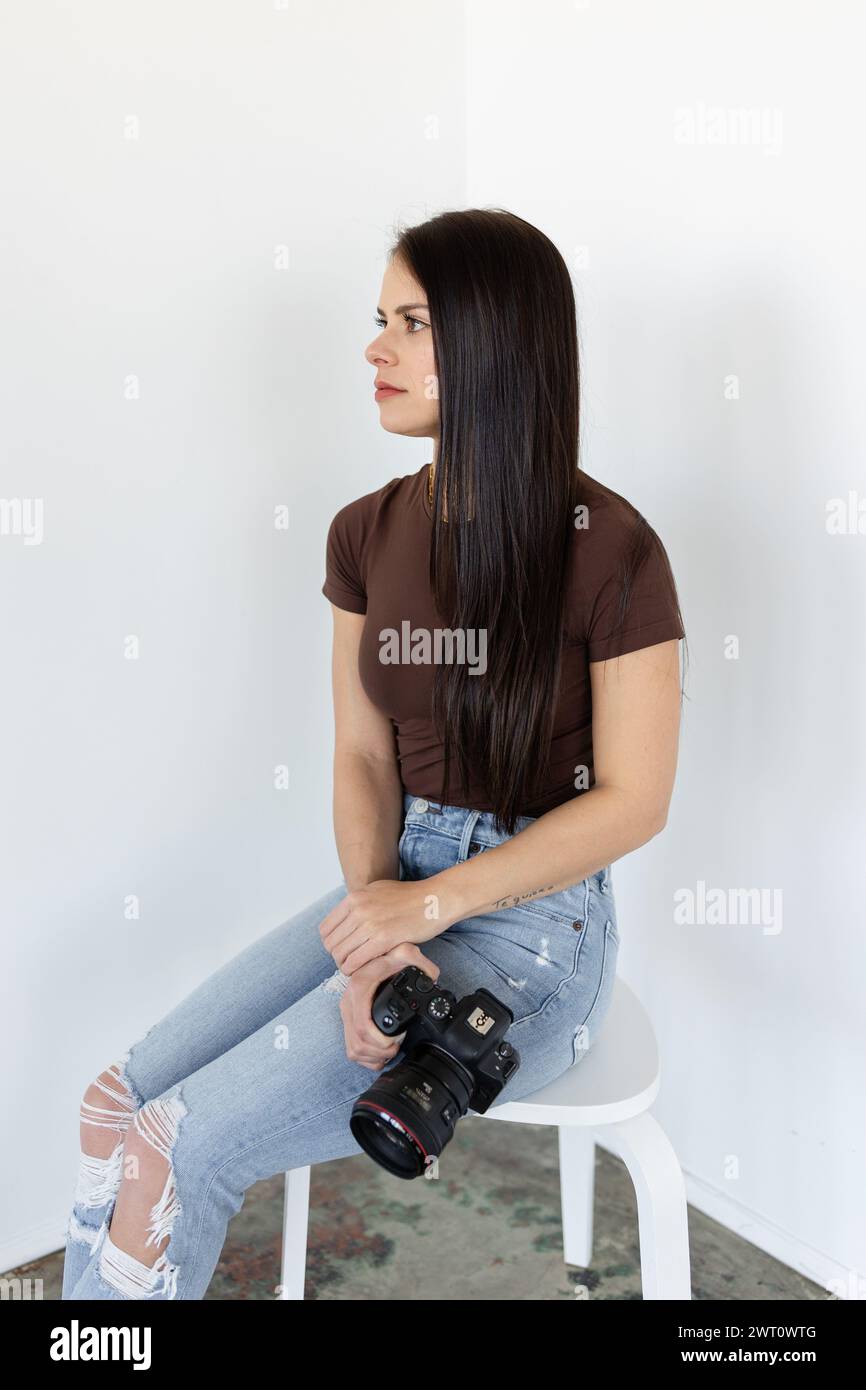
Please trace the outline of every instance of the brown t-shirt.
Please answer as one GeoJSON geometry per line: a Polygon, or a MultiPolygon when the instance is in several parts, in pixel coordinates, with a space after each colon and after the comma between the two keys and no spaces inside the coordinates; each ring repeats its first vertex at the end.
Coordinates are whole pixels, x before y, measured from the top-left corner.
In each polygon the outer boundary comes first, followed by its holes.
{"type": "MultiPolygon", "coordinates": [[[[333,518],[327,538],[324,595],[338,607],[366,616],[359,651],[359,676],[369,699],[389,716],[394,726],[403,788],[411,794],[439,802],[444,749],[431,720],[431,695],[435,666],[428,657],[415,665],[408,658],[415,644],[415,629],[443,632],[443,623],[433,603],[428,574],[432,519],[427,494],[427,464],[416,473],[398,478],[344,506],[333,518]],[[388,646],[387,628],[397,636],[388,646]]],[[[619,566],[627,549],[636,509],[624,498],[581,470],[582,500],[588,504],[588,525],[575,527],[568,569],[563,664],[548,776],[542,796],[520,810],[522,815],[539,816],[594,785],[590,664],[685,635],[676,612],[676,598],[661,557],[667,558],[657,534],[653,532],[660,554],[653,550],[637,577],[622,634],[614,637],[620,589],[619,566]]],[[[484,789],[482,769],[473,768],[469,798],[461,798],[456,757],[452,756],[449,803],[486,811],[493,809],[484,789]]],[[[463,659],[483,669],[483,648],[468,636],[463,659]]]]}

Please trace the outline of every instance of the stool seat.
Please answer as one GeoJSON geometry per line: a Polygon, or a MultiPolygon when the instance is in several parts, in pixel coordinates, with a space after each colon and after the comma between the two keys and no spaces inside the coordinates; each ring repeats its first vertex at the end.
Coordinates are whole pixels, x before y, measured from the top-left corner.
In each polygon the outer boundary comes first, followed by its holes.
{"type": "MultiPolygon", "coordinates": [[[[586,1269],[592,1258],[595,1155],[596,1143],[624,1161],[634,1184],[637,1202],[643,1298],[658,1300],[691,1300],[686,1194],[683,1176],[674,1148],[649,1110],[660,1089],[659,1051],[651,1022],[637,995],[618,977],[598,1039],[574,1065],[539,1091],[516,1101],[496,1104],[483,1115],[470,1111],[459,1123],[489,1121],[557,1125],[558,1131],[564,1262],[586,1269]]],[[[280,1299],[304,1299],[310,1167],[287,1171],[280,1299]]]]}
{"type": "Polygon", "coordinates": [[[618,977],[610,1004],[597,1040],[578,1062],[532,1096],[494,1106],[481,1116],[470,1117],[540,1124],[596,1126],[610,1124],[631,1118],[646,1111],[658,1094],[660,1079],[658,1046],[650,1020],[637,995],[618,977]]]}

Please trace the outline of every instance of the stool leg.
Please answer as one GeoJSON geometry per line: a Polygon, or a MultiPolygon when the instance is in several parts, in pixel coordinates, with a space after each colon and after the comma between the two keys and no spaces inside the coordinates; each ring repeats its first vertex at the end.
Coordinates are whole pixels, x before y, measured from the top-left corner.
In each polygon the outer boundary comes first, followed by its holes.
{"type": "Polygon", "coordinates": [[[286,1171],[281,1271],[281,1281],[277,1297],[282,1300],[304,1300],[310,1182],[310,1166],[286,1171]]]}
{"type": "Polygon", "coordinates": [[[613,1123],[596,1132],[598,1142],[619,1156],[627,1166],[634,1185],[637,1199],[643,1298],[647,1300],[691,1300],[687,1208],[684,1179],[675,1151],[664,1131],[651,1114],[645,1112],[628,1120],[613,1123]]]}
{"type": "Polygon", "coordinates": [[[590,1265],[592,1256],[595,1143],[594,1132],[584,1127],[564,1125],[559,1127],[559,1156],[564,1262],[584,1268],[590,1265]]]}

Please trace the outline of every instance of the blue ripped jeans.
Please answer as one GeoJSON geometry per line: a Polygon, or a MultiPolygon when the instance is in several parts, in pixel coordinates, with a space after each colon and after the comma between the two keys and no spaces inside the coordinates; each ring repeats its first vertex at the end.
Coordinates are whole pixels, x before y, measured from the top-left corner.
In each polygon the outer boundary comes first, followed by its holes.
{"type": "MultiPolygon", "coordinates": [[[[344,882],[248,946],[199,985],[114,1064],[107,1092],[120,1098],[110,1107],[82,1106],[82,1117],[116,1132],[115,1149],[106,1159],[83,1156],[67,1237],[62,1299],[202,1299],[218,1262],[230,1218],[239,1211],[251,1184],[287,1170],[364,1152],[350,1133],[349,1117],[356,1098],[371,1085],[375,1071],[346,1057],[339,995],[346,982],[320,940],[319,924],[347,890],[344,882]],[[152,1268],[113,1245],[108,1229],[120,1184],[125,1130],[131,1125],[167,1159],[167,1177],[148,1229],[154,1245],[165,1241],[152,1268]]],[[[521,1064],[494,1104],[502,1104],[534,1093],[580,1059],[598,1035],[613,993],[619,938],[609,866],[563,891],[456,923],[420,947],[441,968],[440,982],[459,998],[483,985],[509,1007],[515,1018],[507,1037],[518,1049],[521,1064]]],[[[430,801],[405,793],[399,877],[420,881],[509,838],[495,829],[492,814],[430,801]]],[[[402,1047],[386,1065],[386,1071],[404,1058],[402,1047]]],[[[523,816],[517,832],[533,822],[523,816]]]]}

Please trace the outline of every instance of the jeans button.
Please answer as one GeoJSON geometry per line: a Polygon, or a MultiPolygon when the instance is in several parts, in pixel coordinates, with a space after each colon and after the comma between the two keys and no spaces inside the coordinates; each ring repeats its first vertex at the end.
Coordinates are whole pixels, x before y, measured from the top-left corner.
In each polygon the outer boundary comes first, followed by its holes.
{"type": "Polygon", "coordinates": [[[427,812],[429,803],[426,799],[420,798],[414,801],[412,808],[414,812],[419,813],[427,812]]]}

